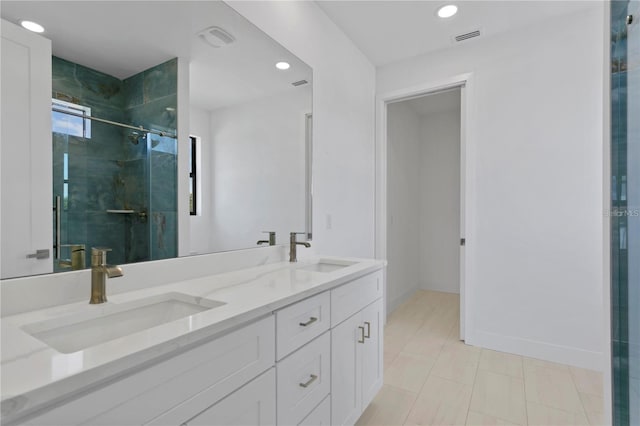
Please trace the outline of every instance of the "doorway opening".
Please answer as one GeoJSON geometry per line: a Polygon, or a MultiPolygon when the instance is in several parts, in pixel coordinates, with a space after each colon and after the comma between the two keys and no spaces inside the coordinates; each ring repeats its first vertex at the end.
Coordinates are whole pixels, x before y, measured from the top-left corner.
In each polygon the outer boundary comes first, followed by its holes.
{"type": "Polygon", "coordinates": [[[388,260],[385,295],[387,313],[391,312],[420,289],[460,295],[460,339],[468,341],[467,319],[470,311],[468,301],[469,279],[468,245],[470,230],[469,217],[470,171],[468,133],[468,76],[447,83],[412,89],[379,97],[378,108],[376,191],[376,256],[388,260]]]}

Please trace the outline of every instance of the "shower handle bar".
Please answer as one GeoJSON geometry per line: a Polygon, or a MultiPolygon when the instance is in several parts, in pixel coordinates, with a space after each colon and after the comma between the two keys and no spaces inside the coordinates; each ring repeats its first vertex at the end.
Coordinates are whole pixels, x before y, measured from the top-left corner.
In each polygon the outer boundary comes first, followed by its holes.
{"type": "Polygon", "coordinates": [[[55,196],[55,204],[54,208],[55,214],[56,239],[55,240],[55,259],[59,261],[61,254],[61,196],[55,196]]]}
{"type": "Polygon", "coordinates": [[[147,133],[151,133],[164,137],[177,138],[177,136],[169,133],[153,130],[146,129],[142,126],[137,127],[130,125],[96,117],[86,115],[81,113],[77,113],[53,107],[52,111],[66,114],[103,123],[108,124],[139,131],[147,133]]]}

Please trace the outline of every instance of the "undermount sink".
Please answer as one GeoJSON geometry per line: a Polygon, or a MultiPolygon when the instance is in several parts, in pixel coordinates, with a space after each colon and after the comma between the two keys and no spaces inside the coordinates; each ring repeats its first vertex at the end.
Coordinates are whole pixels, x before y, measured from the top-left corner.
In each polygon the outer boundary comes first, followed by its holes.
{"type": "Polygon", "coordinates": [[[350,266],[356,263],[356,262],[337,260],[320,259],[320,260],[314,263],[299,267],[298,269],[316,272],[321,272],[326,273],[333,272],[340,269],[350,266]]]}
{"type": "Polygon", "coordinates": [[[200,298],[178,293],[167,293],[121,304],[95,305],[95,312],[91,309],[85,312],[57,319],[44,321],[27,325],[21,328],[27,333],[62,353],[71,353],[163,324],[167,323],[224,305],[224,302],[200,298]]]}

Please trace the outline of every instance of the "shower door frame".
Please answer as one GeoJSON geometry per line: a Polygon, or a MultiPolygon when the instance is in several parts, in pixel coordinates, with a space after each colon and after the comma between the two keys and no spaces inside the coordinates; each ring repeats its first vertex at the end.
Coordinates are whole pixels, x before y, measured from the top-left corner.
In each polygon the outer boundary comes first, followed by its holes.
{"type": "MultiPolygon", "coordinates": [[[[473,309],[472,299],[473,282],[474,278],[472,260],[474,256],[474,242],[475,230],[473,219],[476,215],[474,198],[475,190],[475,152],[472,138],[475,118],[473,114],[474,96],[473,87],[473,73],[463,73],[455,76],[381,94],[376,96],[375,176],[375,258],[387,260],[387,106],[392,103],[437,93],[445,90],[461,88],[460,153],[460,236],[466,240],[460,251],[460,340],[473,344],[474,338],[470,320],[473,309]]],[[[384,318],[386,324],[387,312],[387,299],[386,270],[385,268],[384,305],[384,318]]]]}

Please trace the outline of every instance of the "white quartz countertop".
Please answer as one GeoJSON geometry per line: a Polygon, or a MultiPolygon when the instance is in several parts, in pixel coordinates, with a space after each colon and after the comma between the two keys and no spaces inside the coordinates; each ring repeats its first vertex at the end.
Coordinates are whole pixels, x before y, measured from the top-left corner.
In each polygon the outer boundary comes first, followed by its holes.
{"type": "MultiPolygon", "coordinates": [[[[101,383],[132,372],[189,345],[193,345],[250,321],[267,315],[280,308],[380,269],[385,265],[384,261],[364,259],[322,257],[309,259],[297,263],[281,262],[271,264],[108,296],[109,302],[99,305],[90,305],[84,301],[11,316],[1,319],[1,391],[3,420],[13,419],[37,410],[62,399],[69,398],[101,383]],[[223,302],[224,305],[71,353],[61,353],[27,333],[23,328],[31,324],[104,310],[108,311],[116,305],[173,292],[223,302]],[[321,261],[354,263],[331,272],[319,272],[302,269],[311,264],[321,261]]],[[[87,302],[90,287],[87,282],[87,302]]]]}

